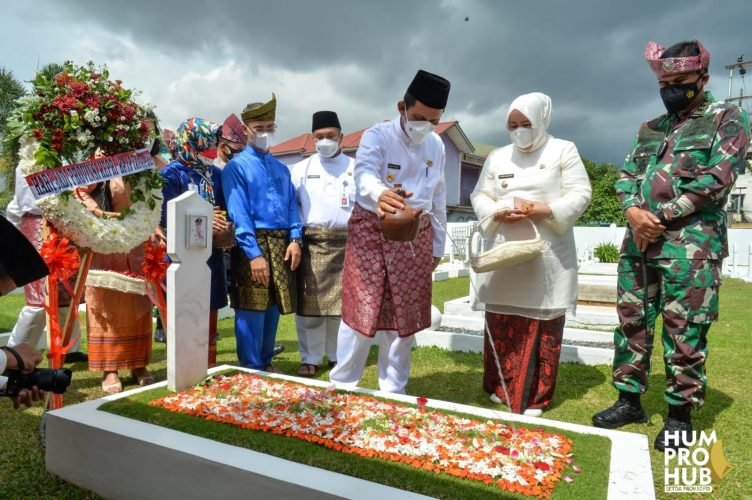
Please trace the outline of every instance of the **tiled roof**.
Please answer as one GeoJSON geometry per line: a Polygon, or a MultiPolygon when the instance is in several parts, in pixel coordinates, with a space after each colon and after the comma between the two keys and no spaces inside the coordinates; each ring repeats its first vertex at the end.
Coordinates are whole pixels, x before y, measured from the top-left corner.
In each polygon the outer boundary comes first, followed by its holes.
{"type": "MultiPolygon", "coordinates": [[[[296,154],[295,153],[307,156],[315,153],[315,147],[313,137],[311,133],[305,133],[294,137],[272,147],[270,151],[275,155],[296,154]]],[[[342,146],[344,150],[349,151],[357,150],[362,136],[366,129],[364,128],[348,134],[344,136],[342,146]]],[[[456,121],[449,121],[439,123],[434,131],[440,135],[447,131],[459,122],[456,121]]]]}

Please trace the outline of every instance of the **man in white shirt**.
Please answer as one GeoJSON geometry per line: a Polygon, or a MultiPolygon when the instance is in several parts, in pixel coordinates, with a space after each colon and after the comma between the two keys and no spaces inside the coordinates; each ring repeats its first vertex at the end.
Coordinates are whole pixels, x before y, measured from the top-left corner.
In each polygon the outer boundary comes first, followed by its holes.
{"type": "Polygon", "coordinates": [[[357,154],[355,169],[356,203],[348,225],[348,238],[343,277],[342,320],[338,334],[337,365],[330,373],[330,381],[346,387],[357,386],[364,369],[372,339],[377,331],[381,331],[378,367],[380,390],[404,394],[409,375],[412,335],[431,325],[431,273],[444,254],[446,216],[445,153],[443,141],[432,131],[439,122],[447,103],[450,83],[442,77],[419,70],[401,101],[397,105],[400,116],[391,121],[377,124],[363,134],[357,154]],[[425,211],[419,219],[419,232],[412,241],[393,241],[385,239],[381,232],[381,219],[404,209],[406,205],[425,211]]]}
{"type": "MultiPolygon", "coordinates": [[[[37,347],[46,327],[46,314],[44,307],[46,296],[45,281],[42,279],[28,284],[24,288],[26,303],[22,309],[12,330],[8,345],[12,347],[25,342],[37,347]]],[[[25,236],[38,251],[42,244],[42,228],[43,220],[40,209],[35,205],[35,199],[19,167],[16,170],[15,190],[13,199],[9,203],[6,210],[7,219],[25,236]]],[[[79,323],[75,322],[71,336],[78,339],[66,356],[67,362],[83,362],[88,360],[87,354],[79,352],[80,344],[80,328],[79,323]]],[[[69,309],[64,302],[71,298],[61,285],[59,291],[61,306],[58,310],[61,324],[65,323],[69,309]]]]}
{"type": "Polygon", "coordinates": [[[326,352],[331,368],[337,363],[337,337],[341,319],[341,301],[342,275],[347,237],[347,225],[354,205],[355,183],[353,176],[354,160],[342,153],[342,130],[337,114],[332,111],[317,111],[312,117],[312,131],[317,153],[291,167],[292,182],[295,187],[302,223],[304,228],[302,261],[297,271],[297,307],[296,322],[301,362],[298,372],[299,376],[310,377],[314,376],[326,352]]]}

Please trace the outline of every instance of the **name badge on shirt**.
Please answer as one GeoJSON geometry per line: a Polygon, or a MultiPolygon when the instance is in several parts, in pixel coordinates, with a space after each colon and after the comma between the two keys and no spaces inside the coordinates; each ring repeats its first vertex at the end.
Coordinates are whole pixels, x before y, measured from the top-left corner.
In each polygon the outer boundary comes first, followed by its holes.
{"type": "Polygon", "coordinates": [[[345,180],[343,183],[342,191],[340,199],[340,207],[343,208],[347,208],[349,205],[349,198],[347,194],[346,189],[349,183],[345,180]]]}
{"type": "Polygon", "coordinates": [[[311,174],[306,176],[308,177],[306,178],[311,179],[316,179],[320,178],[320,175],[318,174],[311,174]]]}
{"type": "Polygon", "coordinates": [[[387,168],[390,169],[401,170],[401,165],[390,163],[388,163],[387,168]]]}
{"type": "Polygon", "coordinates": [[[513,178],[514,176],[513,172],[512,174],[502,174],[498,175],[498,179],[502,179],[513,178]]]}

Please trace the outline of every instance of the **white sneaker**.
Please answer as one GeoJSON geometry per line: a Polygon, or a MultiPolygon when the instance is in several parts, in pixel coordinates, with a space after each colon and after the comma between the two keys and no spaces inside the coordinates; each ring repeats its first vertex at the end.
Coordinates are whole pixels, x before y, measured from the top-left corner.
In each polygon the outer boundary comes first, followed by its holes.
{"type": "Polygon", "coordinates": [[[491,402],[501,405],[502,404],[506,404],[494,393],[492,393],[489,398],[491,402]]]}
{"type": "Polygon", "coordinates": [[[528,408],[530,409],[526,409],[523,413],[523,415],[533,417],[541,417],[543,413],[543,409],[536,409],[528,408]]]}

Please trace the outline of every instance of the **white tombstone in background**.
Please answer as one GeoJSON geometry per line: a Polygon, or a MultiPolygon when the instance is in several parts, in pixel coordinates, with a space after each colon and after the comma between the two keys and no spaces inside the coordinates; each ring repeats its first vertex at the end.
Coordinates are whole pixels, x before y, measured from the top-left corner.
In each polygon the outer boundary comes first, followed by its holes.
{"type": "Polygon", "coordinates": [[[172,262],[167,271],[167,371],[168,389],[178,391],[193,386],[206,377],[208,366],[208,343],[211,271],[207,264],[212,248],[212,206],[195,191],[189,191],[168,202],[167,207],[167,252],[172,262]]]}

